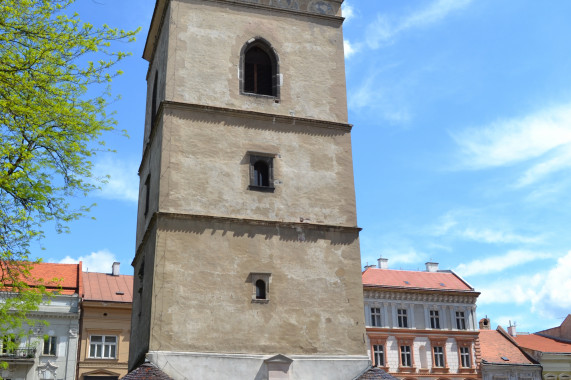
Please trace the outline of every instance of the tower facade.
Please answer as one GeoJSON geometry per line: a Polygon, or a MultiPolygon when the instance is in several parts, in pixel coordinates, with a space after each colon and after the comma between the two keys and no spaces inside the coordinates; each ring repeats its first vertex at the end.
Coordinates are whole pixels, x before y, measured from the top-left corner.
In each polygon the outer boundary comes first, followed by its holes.
{"type": "Polygon", "coordinates": [[[140,181],[136,255],[133,262],[135,276],[130,363],[130,370],[143,362],[145,355],[174,379],[274,379],[352,379],[367,367],[360,259],[353,178],[350,127],[347,120],[341,8],[341,0],[157,0],[143,57],[149,61],[147,113],[140,181]]]}

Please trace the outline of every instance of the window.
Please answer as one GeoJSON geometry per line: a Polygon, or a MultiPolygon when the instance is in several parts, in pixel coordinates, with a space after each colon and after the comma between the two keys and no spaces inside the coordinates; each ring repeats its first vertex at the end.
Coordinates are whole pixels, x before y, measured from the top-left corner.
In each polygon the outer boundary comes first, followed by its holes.
{"type": "Polygon", "coordinates": [[[273,156],[267,155],[260,155],[250,154],[250,183],[249,190],[268,191],[274,191],[273,174],[273,156]]]}
{"type": "Polygon", "coordinates": [[[456,325],[457,329],[462,330],[466,330],[466,326],[464,312],[460,311],[461,312],[456,312],[456,325]]]}
{"type": "Polygon", "coordinates": [[[150,200],[150,174],[149,174],[146,179],[145,182],[145,198],[144,215],[147,216],[149,210],[150,200]]]}
{"type": "Polygon", "coordinates": [[[116,359],[117,338],[116,336],[94,335],[90,335],[90,345],[89,358],[108,359],[116,359]]]}
{"type": "Polygon", "coordinates": [[[151,132],[154,127],[155,119],[156,121],[157,105],[157,95],[158,75],[158,71],[156,71],[155,74],[153,88],[152,94],[151,109],[151,127],[150,125],[151,132]]]}
{"type": "Polygon", "coordinates": [[[278,97],[278,93],[279,85],[278,80],[279,76],[278,71],[278,59],[277,55],[269,43],[262,38],[251,39],[242,49],[240,68],[240,84],[242,93],[247,94],[262,95],[278,97]]]}
{"type": "Polygon", "coordinates": [[[380,308],[376,307],[371,307],[370,312],[371,310],[371,326],[380,327],[381,325],[381,313],[380,308]]]}
{"type": "Polygon", "coordinates": [[[44,336],[43,351],[43,355],[50,355],[54,356],[56,355],[57,343],[57,337],[53,336],[46,336],[45,338],[44,336]]]}
{"type": "Polygon", "coordinates": [[[432,329],[440,329],[439,314],[440,313],[436,310],[430,310],[430,325],[432,329]]]}
{"type": "Polygon", "coordinates": [[[442,346],[433,347],[434,367],[443,367],[445,366],[444,355],[444,351],[442,346]]]}
{"type": "Polygon", "coordinates": [[[1,344],[1,353],[4,354],[10,354],[14,353],[14,349],[15,349],[17,344],[16,342],[16,338],[14,334],[10,334],[2,337],[1,344]]]}
{"type": "Polygon", "coordinates": [[[401,366],[406,367],[412,367],[411,347],[407,345],[402,345],[400,346],[401,366]]]}
{"type": "Polygon", "coordinates": [[[373,345],[373,350],[374,366],[380,367],[385,365],[384,350],[384,346],[382,345],[373,345]]]}
{"type": "Polygon", "coordinates": [[[262,279],[258,279],[255,284],[256,290],[256,299],[261,300],[265,300],[266,298],[266,284],[262,279]]]}
{"type": "Polygon", "coordinates": [[[408,326],[407,314],[407,310],[405,309],[398,309],[397,313],[398,315],[398,326],[402,328],[407,328],[408,326]]]}
{"type": "Polygon", "coordinates": [[[268,303],[269,299],[270,281],[271,273],[249,273],[249,280],[253,285],[252,303],[268,303]]]}
{"type": "Polygon", "coordinates": [[[460,347],[460,351],[461,367],[467,368],[471,367],[470,352],[470,348],[468,347],[460,347]]]}

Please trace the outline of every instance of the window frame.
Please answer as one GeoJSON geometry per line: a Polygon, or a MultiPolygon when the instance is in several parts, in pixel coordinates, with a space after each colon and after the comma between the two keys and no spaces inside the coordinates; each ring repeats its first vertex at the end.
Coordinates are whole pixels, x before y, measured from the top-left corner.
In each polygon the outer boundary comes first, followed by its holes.
{"type": "Polygon", "coordinates": [[[412,350],[410,345],[404,344],[399,344],[399,366],[402,367],[411,368],[413,367],[412,358],[412,350]],[[404,362],[406,361],[407,363],[404,362]]]}
{"type": "Polygon", "coordinates": [[[251,190],[265,192],[275,192],[274,179],[274,159],[276,155],[274,154],[255,152],[248,152],[249,160],[249,184],[248,189],[251,190]],[[267,186],[260,185],[256,180],[256,171],[255,166],[260,162],[264,163],[268,168],[267,178],[268,184],[267,186]]]}
{"type": "Polygon", "coordinates": [[[456,326],[457,330],[467,330],[466,326],[467,324],[466,323],[465,312],[463,311],[457,311],[455,312],[456,320],[456,326]]]}
{"type": "Polygon", "coordinates": [[[373,327],[381,327],[382,325],[381,308],[376,306],[372,306],[370,307],[371,325],[373,327]]]}
{"type": "Polygon", "coordinates": [[[252,285],[252,296],[251,303],[260,303],[262,304],[269,303],[270,299],[270,291],[271,273],[251,272],[249,275],[250,281],[252,285]],[[258,298],[258,285],[260,281],[264,283],[265,289],[265,298],[258,298]]]}
{"type": "Polygon", "coordinates": [[[401,328],[408,328],[408,313],[406,308],[401,308],[397,309],[397,317],[398,327],[401,328]]]}
{"type": "Polygon", "coordinates": [[[440,318],[439,311],[437,310],[429,310],[430,324],[430,328],[433,329],[441,329],[440,322],[440,318]]]}
{"type": "Polygon", "coordinates": [[[386,363],[385,359],[385,355],[384,344],[373,344],[372,346],[372,350],[373,366],[378,367],[385,367],[386,363]]]}
{"type": "Polygon", "coordinates": [[[119,340],[117,335],[91,334],[90,333],[89,340],[89,350],[87,354],[88,359],[105,360],[118,360],[118,350],[119,340]],[[109,347],[109,354],[112,350],[114,354],[113,356],[105,356],[106,347],[109,347]],[[93,342],[93,337],[101,337],[101,342],[93,342]],[[113,342],[106,342],[106,338],[113,338],[116,340],[113,342]],[[98,353],[97,346],[101,346],[101,351],[100,349],[101,356],[97,355],[98,353]],[[95,352],[92,352],[94,345],[95,347],[95,352]],[[113,349],[110,348],[113,347],[113,349]]]}
{"type": "Polygon", "coordinates": [[[250,96],[274,99],[276,103],[279,103],[281,80],[281,75],[279,71],[279,57],[276,51],[267,40],[262,37],[258,36],[247,41],[243,46],[240,53],[239,84],[239,88],[240,94],[250,96]],[[258,48],[267,54],[270,60],[271,67],[272,93],[271,95],[245,91],[246,83],[246,53],[253,48],[258,48]]]}
{"type": "Polygon", "coordinates": [[[440,368],[445,368],[446,366],[445,353],[445,347],[438,345],[432,347],[433,365],[433,367],[440,368]]]}
{"type": "Polygon", "coordinates": [[[57,336],[46,336],[45,338],[44,336],[42,351],[42,356],[57,356],[57,340],[58,342],[57,336]],[[47,353],[45,352],[48,351],[47,353]]]}
{"type": "Polygon", "coordinates": [[[459,367],[462,368],[472,368],[472,366],[471,351],[469,346],[463,346],[459,347],[459,367]],[[464,363],[466,359],[467,363],[464,363]]]}

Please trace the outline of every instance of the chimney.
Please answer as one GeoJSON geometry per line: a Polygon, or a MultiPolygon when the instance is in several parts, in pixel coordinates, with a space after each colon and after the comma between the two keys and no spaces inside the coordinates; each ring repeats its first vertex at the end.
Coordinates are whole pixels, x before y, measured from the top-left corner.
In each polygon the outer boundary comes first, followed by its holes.
{"type": "Polygon", "coordinates": [[[374,268],[377,267],[373,264],[371,265],[367,265],[364,267],[365,269],[366,270],[370,268],[374,268]]]}
{"type": "Polygon", "coordinates": [[[486,317],[487,318],[482,318],[479,322],[479,326],[480,330],[490,330],[490,319],[486,317]]]}
{"type": "Polygon", "coordinates": [[[515,337],[517,336],[516,329],[516,323],[514,322],[513,326],[510,320],[509,322],[510,324],[508,328],[508,334],[513,337],[515,337]]]}
{"type": "Polygon", "coordinates": [[[438,270],[438,265],[440,264],[433,262],[427,262],[425,263],[426,267],[426,271],[429,272],[437,272],[438,270]]]}
{"type": "Polygon", "coordinates": [[[120,262],[114,262],[112,265],[112,275],[115,276],[119,276],[120,272],[120,262]]]}
{"type": "Polygon", "coordinates": [[[378,260],[378,268],[381,269],[389,269],[388,266],[388,260],[389,259],[380,257],[378,260]]]}

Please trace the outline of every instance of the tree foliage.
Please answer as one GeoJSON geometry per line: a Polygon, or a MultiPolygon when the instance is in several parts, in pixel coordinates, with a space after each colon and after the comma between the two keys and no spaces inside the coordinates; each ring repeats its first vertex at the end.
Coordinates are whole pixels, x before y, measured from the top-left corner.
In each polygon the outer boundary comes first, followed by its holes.
{"type": "Polygon", "coordinates": [[[105,110],[111,97],[109,86],[113,78],[120,73],[114,66],[129,54],[114,49],[114,41],[132,41],[137,31],[118,30],[105,25],[98,27],[81,22],[77,14],[71,14],[70,8],[76,0],[0,0],[0,254],[2,285],[8,285],[21,299],[3,303],[5,310],[0,310],[0,332],[11,324],[6,319],[6,309],[27,310],[38,303],[37,292],[26,292],[30,242],[43,237],[42,227],[47,222],[53,223],[59,232],[67,230],[69,222],[78,218],[88,211],[88,206],[72,209],[68,201],[72,196],[83,196],[98,187],[92,176],[93,156],[104,148],[103,133],[115,130],[116,122],[105,110]]]}

